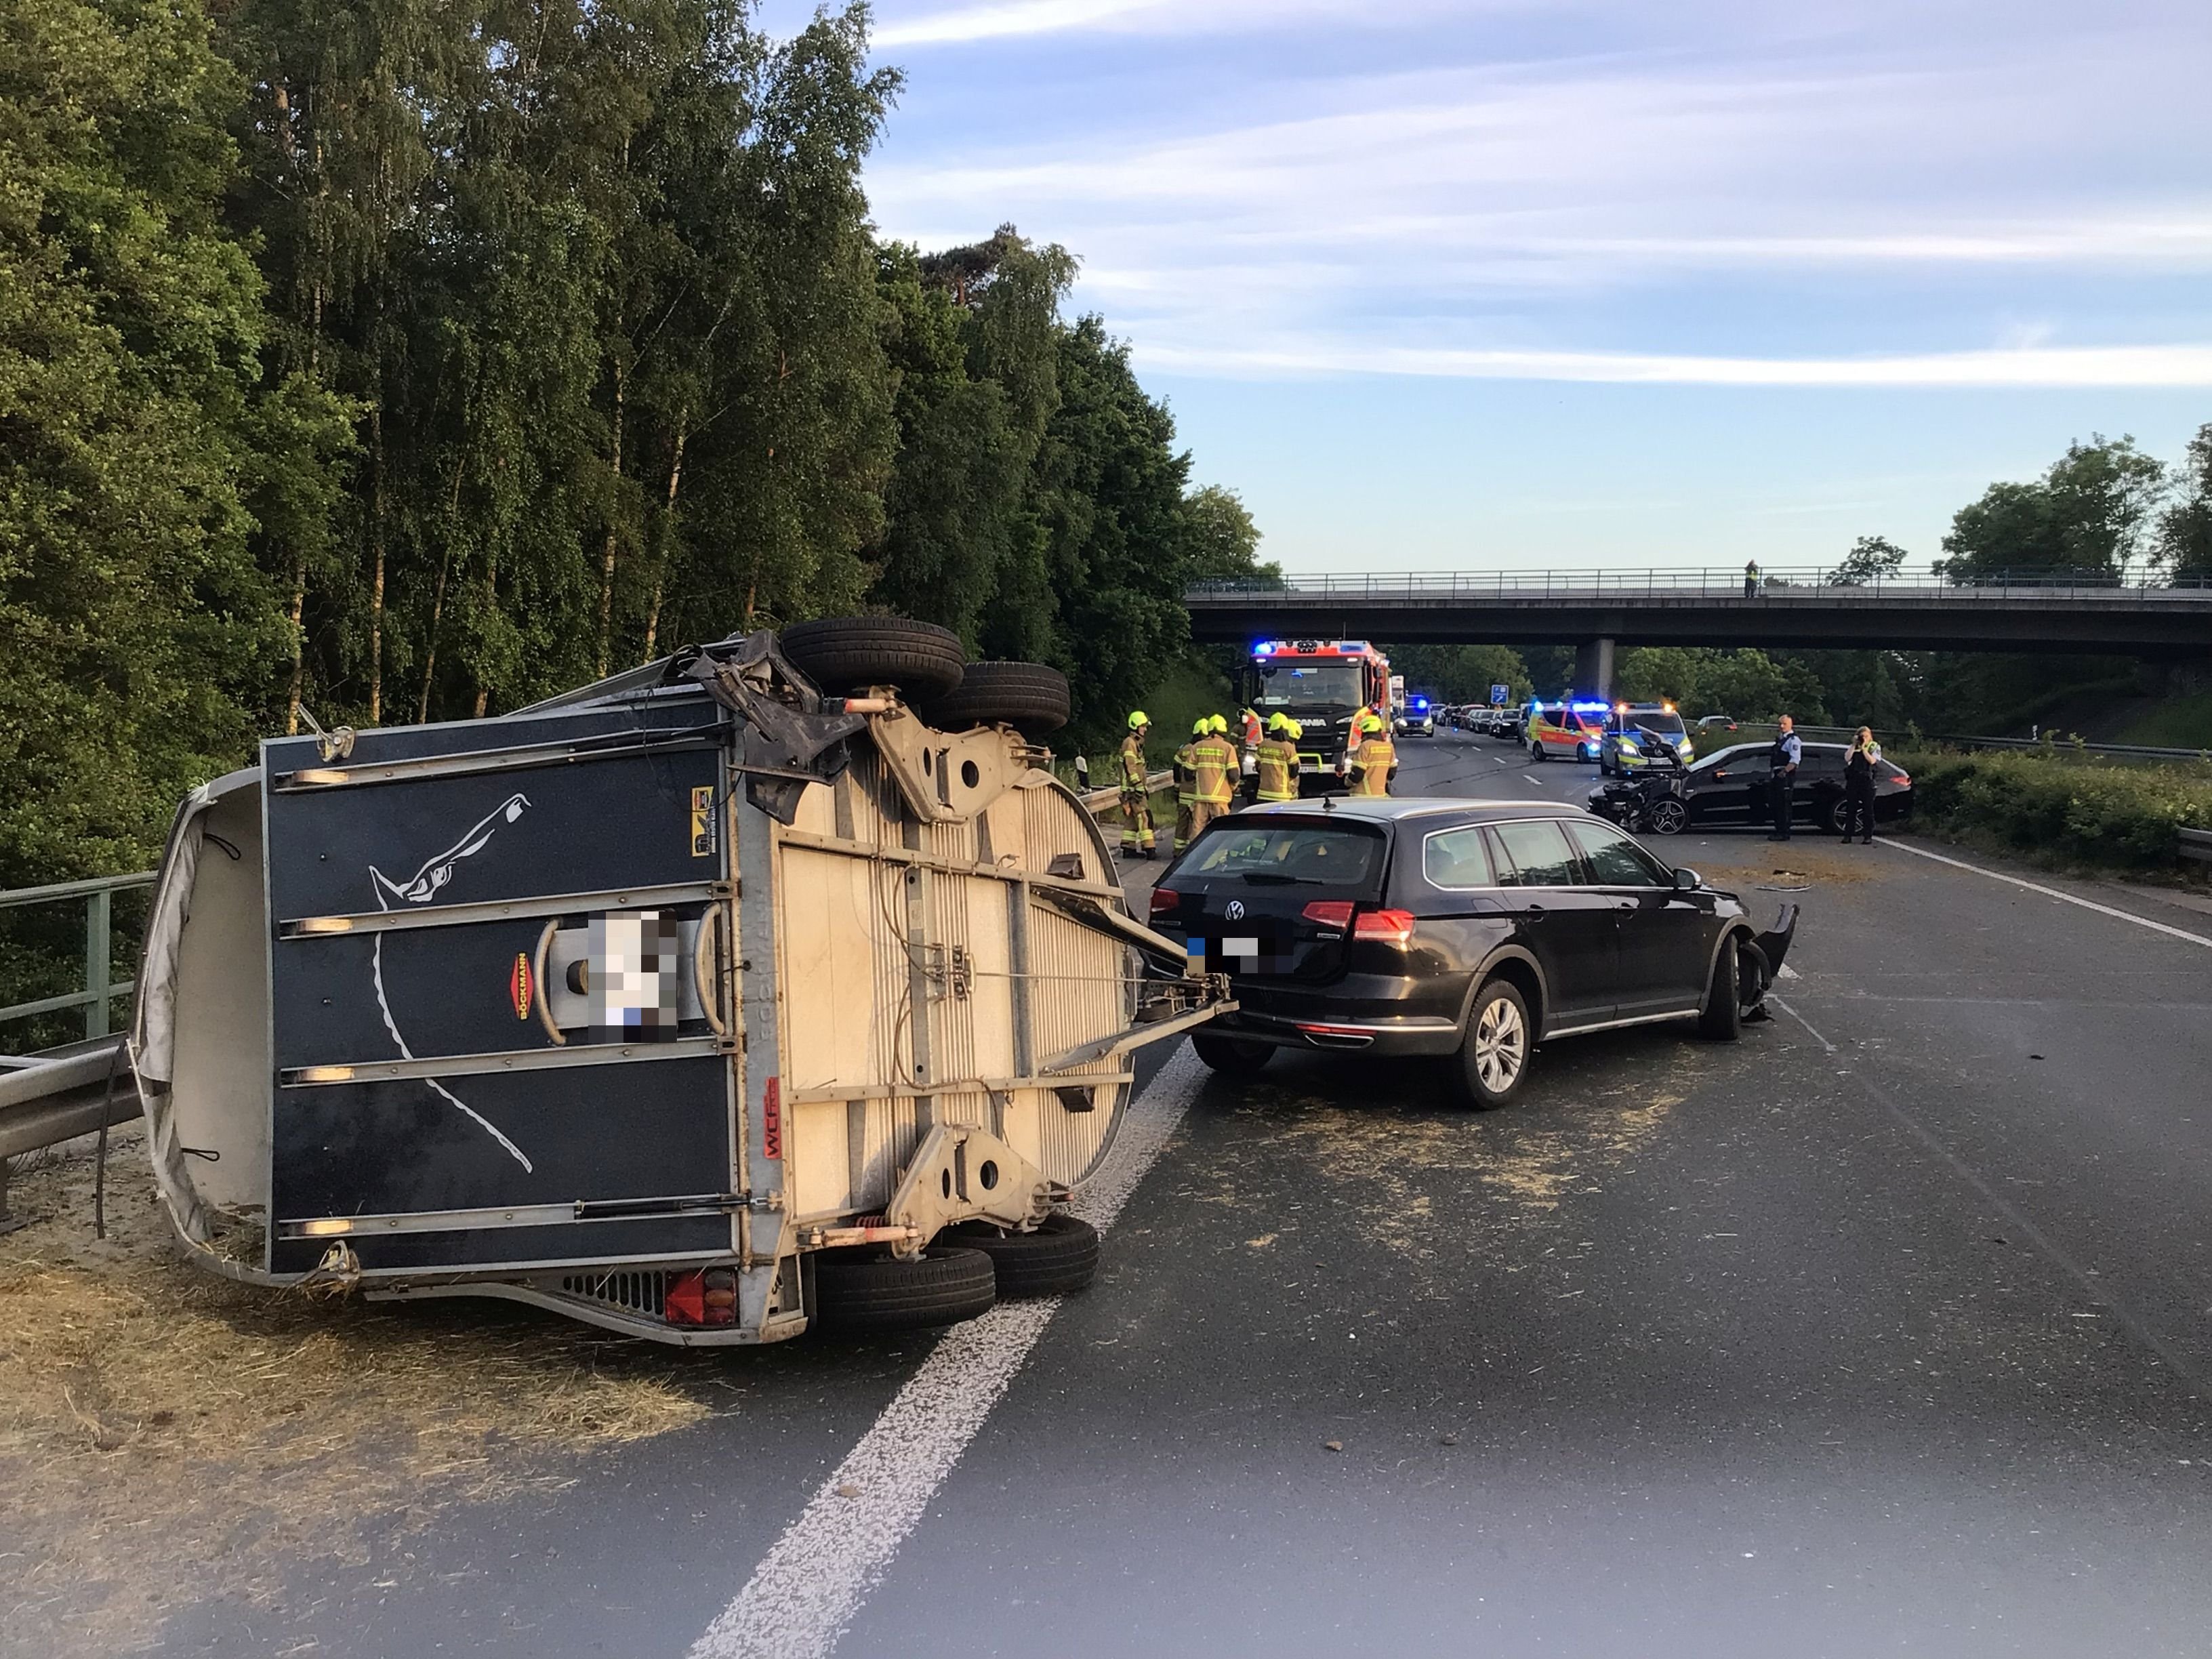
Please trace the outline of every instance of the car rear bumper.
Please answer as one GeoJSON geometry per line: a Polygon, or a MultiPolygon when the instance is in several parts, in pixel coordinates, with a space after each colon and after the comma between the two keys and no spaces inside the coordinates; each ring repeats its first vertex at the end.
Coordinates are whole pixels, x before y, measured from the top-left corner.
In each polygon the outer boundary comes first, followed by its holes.
{"type": "Polygon", "coordinates": [[[1387,1056],[1443,1055],[1456,1051],[1462,1039],[1455,1022],[1437,1018],[1395,1017],[1378,1019],[1340,1018],[1314,1013],[1264,1012],[1246,1004],[1233,1014],[1219,1017],[1206,1028],[1210,1034],[1242,1040],[1260,1040],[1284,1047],[1337,1052],[1362,1052],[1387,1056]]]}

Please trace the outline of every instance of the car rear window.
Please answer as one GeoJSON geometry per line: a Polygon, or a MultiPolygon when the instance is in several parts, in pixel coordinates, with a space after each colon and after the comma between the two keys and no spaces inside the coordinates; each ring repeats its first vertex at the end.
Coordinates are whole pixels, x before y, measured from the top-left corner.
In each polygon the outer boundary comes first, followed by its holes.
{"type": "Polygon", "coordinates": [[[1557,820],[1538,819],[1490,825],[1492,858],[1498,886],[1559,886],[1586,884],[1580,866],[1557,820]]]}
{"type": "Polygon", "coordinates": [[[1495,885],[1489,854],[1480,826],[1471,826],[1431,834],[1423,843],[1423,872],[1426,880],[1438,888],[1477,888],[1495,885]]]}
{"type": "Polygon", "coordinates": [[[1177,879],[1194,877],[1208,880],[1244,879],[1255,884],[1290,884],[1369,891],[1378,886],[1385,842],[1380,831],[1370,827],[1297,821],[1285,823],[1232,817],[1207,826],[1176,872],[1177,879]]]}

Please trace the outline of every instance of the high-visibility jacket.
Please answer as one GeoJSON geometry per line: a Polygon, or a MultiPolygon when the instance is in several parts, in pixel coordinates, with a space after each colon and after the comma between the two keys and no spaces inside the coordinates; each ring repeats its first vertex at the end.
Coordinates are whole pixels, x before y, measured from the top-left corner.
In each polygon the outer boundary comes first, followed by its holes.
{"type": "Polygon", "coordinates": [[[1121,787],[1124,793],[1146,793],[1147,767],[1142,743],[1133,732],[1124,741],[1120,750],[1121,787]]]}
{"type": "Polygon", "coordinates": [[[1179,805],[1188,805],[1195,800],[1195,756],[1200,740],[1194,738],[1178,749],[1174,757],[1173,768],[1179,805]]]}
{"type": "Polygon", "coordinates": [[[1349,761],[1355,774],[1349,793],[1364,796],[1386,796],[1389,776],[1395,761],[1394,746],[1384,737],[1370,735],[1352,752],[1349,761]]]}
{"type": "Polygon", "coordinates": [[[1245,747],[1256,747],[1263,741],[1264,734],[1262,723],[1256,712],[1248,710],[1242,718],[1242,739],[1245,747]]]}
{"type": "Polygon", "coordinates": [[[1259,745],[1257,755],[1257,799],[1263,802],[1294,800],[1298,798],[1298,754],[1295,743],[1285,736],[1268,739],[1259,745]]]}
{"type": "Polygon", "coordinates": [[[1239,768],[1238,753],[1224,734],[1214,733],[1192,744],[1194,775],[1194,799],[1224,811],[1231,805],[1239,768]]]}

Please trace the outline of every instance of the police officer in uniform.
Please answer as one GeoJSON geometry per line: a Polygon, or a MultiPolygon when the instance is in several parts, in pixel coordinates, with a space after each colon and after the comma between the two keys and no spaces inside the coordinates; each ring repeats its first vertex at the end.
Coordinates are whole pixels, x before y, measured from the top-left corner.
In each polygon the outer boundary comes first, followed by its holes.
{"type": "Polygon", "coordinates": [[[1881,758],[1881,750],[1869,727],[1862,726],[1847,751],[1845,763],[1845,792],[1842,814],[1842,841],[1848,845],[1856,824],[1863,844],[1873,842],[1875,773],[1881,758]]]}
{"type": "Polygon", "coordinates": [[[1119,757],[1120,803],[1123,822],[1121,848],[1124,856],[1139,856],[1148,860],[1156,858],[1155,828],[1152,814],[1144,743],[1149,730],[1149,717],[1139,709],[1127,716],[1128,734],[1121,747],[1119,757]]]}
{"type": "Polygon", "coordinates": [[[1267,736],[1257,748],[1257,800],[1261,803],[1297,800],[1299,793],[1298,756],[1292,733],[1292,723],[1287,715],[1278,712],[1268,721],[1267,736]]]}
{"type": "Polygon", "coordinates": [[[1389,740],[1382,718],[1370,711],[1359,716],[1357,725],[1362,739],[1349,757],[1352,776],[1349,792],[1353,795],[1376,797],[1388,795],[1390,778],[1396,767],[1395,748],[1389,740]]]}
{"type": "Polygon", "coordinates": [[[1794,781],[1802,755],[1802,744],[1794,732],[1794,718],[1785,714],[1779,718],[1779,732],[1771,749],[1768,796],[1771,825],[1770,841],[1787,842],[1791,837],[1794,781]]]}

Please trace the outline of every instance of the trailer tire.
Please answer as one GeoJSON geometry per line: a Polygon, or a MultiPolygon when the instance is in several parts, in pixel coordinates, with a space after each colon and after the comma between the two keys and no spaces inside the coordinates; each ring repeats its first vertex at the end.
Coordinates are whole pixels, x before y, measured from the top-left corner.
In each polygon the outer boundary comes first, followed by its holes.
{"type": "Polygon", "coordinates": [[[933,1328],[970,1319],[989,1310],[996,1300],[996,1279],[991,1258],[977,1249],[932,1247],[918,1260],[906,1262],[884,1255],[847,1255],[842,1252],[818,1252],[814,1261],[815,1327],[835,1334],[864,1334],[933,1328]]]}
{"type": "Polygon", "coordinates": [[[939,1237],[944,1244],[986,1255],[994,1265],[997,1295],[1002,1299],[1052,1296],[1082,1291],[1095,1279],[1100,1252],[1099,1234],[1091,1224],[1061,1212],[1053,1212],[1031,1233],[1006,1232],[987,1221],[973,1221],[946,1229],[939,1237]]]}
{"type": "Polygon", "coordinates": [[[793,623],[781,629],[778,641],[786,657],[827,694],[843,695],[874,685],[895,686],[915,703],[945,696],[962,684],[965,653],[957,634],[939,625],[884,614],[831,618],[793,623]]]}
{"type": "Polygon", "coordinates": [[[957,732],[984,725],[1011,725],[1026,736],[1041,737],[1066,726],[1071,716],[1072,701],[1068,679],[1059,671],[1042,664],[1018,661],[984,661],[968,663],[957,689],[928,702],[921,711],[931,725],[943,731],[957,732]]]}
{"type": "Polygon", "coordinates": [[[1252,1076],[1265,1067],[1273,1057],[1277,1045],[1262,1042],[1206,1034],[1193,1034],[1191,1040],[1195,1056],[1208,1068],[1224,1076],[1239,1078],[1252,1076]]]}

